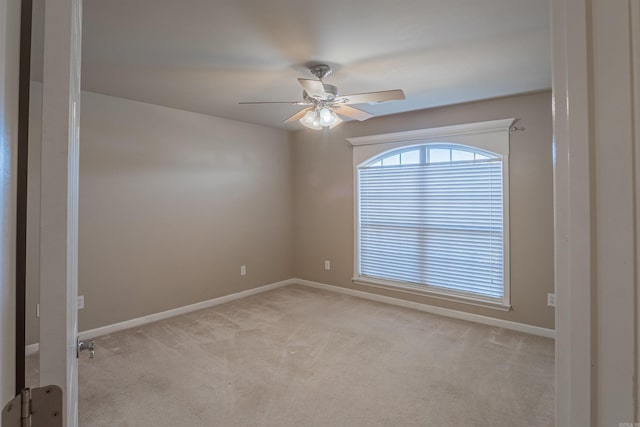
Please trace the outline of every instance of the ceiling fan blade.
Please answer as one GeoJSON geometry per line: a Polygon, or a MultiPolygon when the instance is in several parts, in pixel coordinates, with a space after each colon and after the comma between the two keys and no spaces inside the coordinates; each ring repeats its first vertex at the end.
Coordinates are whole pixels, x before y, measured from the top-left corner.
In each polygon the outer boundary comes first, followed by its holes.
{"type": "Polygon", "coordinates": [[[397,100],[402,100],[406,98],[404,92],[400,89],[383,91],[376,92],[345,95],[340,95],[334,102],[342,102],[345,104],[353,104],[376,103],[397,100]]]}
{"type": "Polygon", "coordinates": [[[311,105],[310,103],[299,101],[281,101],[283,102],[277,101],[258,101],[256,102],[239,102],[239,104],[247,105],[248,104],[279,104],[298,105],[311,105]]]}
{"type": "Polygon", "coordinates": [[[301,84],[308,95],[315,98],[326,99],[329,95],[325,90],[322,82],[318,80],[305,79],[299,78],[298,80],[300,84],[301,84]]]}
{"type": "Polygon", "coordinates": [[[345,105],[333,105],[332,108],[336,113],[359,121],[363,121],[372,117],[374,115],[356,108],[345,105]]]}
{"type": "Polygon", "coordinates": [[[306,113],[312,109],[313,108],[306,108],[296,113],[284,120],[283,119],[283,123],[287,123],[292,122],[298,120],[303,117],[306,113]]]}

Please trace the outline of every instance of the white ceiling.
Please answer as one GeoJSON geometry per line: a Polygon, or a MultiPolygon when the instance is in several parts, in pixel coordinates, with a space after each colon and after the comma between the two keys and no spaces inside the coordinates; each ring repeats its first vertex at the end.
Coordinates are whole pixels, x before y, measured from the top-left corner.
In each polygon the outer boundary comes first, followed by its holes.
{"type": "MultiPolygon", "coordinates": [[[[298,77],[312,78],[303,64],[313,61],[327,62],[334,67],[334,74],[324,81],[338,86],[342,94],[402,88],[406,94],[407,100],[374,105],[362,105],[362,109],[381,115],[551,88],[549,0],[320,0],[228,0],[84,0],[82,86],[89,91],[269,126],[282,126],[281,121],[302,107],[285,105],[237,105],[241,101],[295,101],[301,99],[302,90],[296,81],[298,77]]],[[[295,123],[287,126],[292,129],[301,126],[295,123]]]]}

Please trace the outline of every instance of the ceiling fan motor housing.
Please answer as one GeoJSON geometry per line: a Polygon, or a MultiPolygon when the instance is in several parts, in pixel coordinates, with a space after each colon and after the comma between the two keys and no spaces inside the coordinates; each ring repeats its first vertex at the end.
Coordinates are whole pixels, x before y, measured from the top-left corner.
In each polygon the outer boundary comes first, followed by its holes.
{"type": "Polygon", "coordinates": [[[305,91],[303,91],[303,98],[305,101],[315,103],[314,101],[332,101],[338,95],[338,90],[336,86],[328,84],[323,83],[324,90],[327,96],[323,99],[318,99],[311,96],[305,91]]]}

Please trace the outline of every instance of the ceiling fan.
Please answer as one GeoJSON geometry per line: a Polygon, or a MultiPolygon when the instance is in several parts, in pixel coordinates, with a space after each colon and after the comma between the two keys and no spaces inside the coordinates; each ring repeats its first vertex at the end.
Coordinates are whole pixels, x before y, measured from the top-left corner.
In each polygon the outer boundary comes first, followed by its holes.
{"type": "Polygon", "coordinates": [[[303,88],[302,101],[278,102],[240,102],[240,104],[283,104],[298,105],[307,107],[285,119],[282,123],[288,123],[297,120],[306,127],[318,130],[325,128],[332,128],[342,122],[341,116],[362,121],[374,116],[370,113],[351,106],[355,104],[374,104],[389,101],[405,99],[405,94],[401,89],[345,95],[339,94],[336,86],[324,83],[323,79],[332,73],[331,66],[324,64],[317,64],[309,67],[310,72],[319,80],[298,78],[299,82],[303,88]]]}

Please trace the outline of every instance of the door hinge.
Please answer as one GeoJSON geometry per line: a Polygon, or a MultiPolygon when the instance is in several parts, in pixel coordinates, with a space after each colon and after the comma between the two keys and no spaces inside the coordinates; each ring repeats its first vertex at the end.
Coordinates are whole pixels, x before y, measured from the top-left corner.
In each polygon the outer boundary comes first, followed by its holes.
{"type": "Polygon", "coordinates": [[[2,412],[2,427],[62,427],[62,391],[60,387],[53,385],[48,386],[24,390],[5,406],[2,412]]]}

